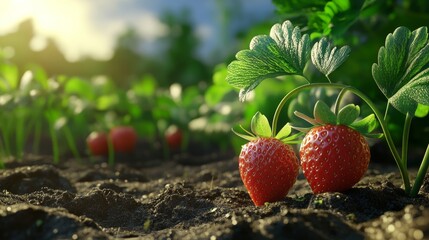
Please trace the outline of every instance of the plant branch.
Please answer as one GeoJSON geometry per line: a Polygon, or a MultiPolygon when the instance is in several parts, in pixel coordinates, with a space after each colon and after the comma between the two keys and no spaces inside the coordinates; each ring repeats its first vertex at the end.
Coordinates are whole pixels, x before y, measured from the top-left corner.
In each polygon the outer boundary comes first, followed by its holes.
{"type": "Polygon", "coordinates": [[[339,111],[340,107],[340,103],[345,94],[347,90],[348,89],[343,88],[345,89],[342,89],[339,93],[335,102],[334,108],[334,112],[336,116],[337,115],[339,111]]]}
{"type": "Polygon", "coordinates": [[[332,84],[331,78],[330,80],[329,75],[325,75],[325,76],[330,84],[331,82],[332,84]]]}
{"type": "Polygon", "coordinates": [[[409,114],[407,112],[406,116],[403,130],[402,143],[402,162],[404,166],[404,168],[407,168],[407,161],[408,145],[409,135],[412,119],[413,117],[409,114]]]}
{"type": "Polygon", "coordinates": [[[384,116],[383,120],[386,121],[387,119],[388,112],[389,110],[390,104],[391,103],[387,102],[384,116]]]}
{"type": "Polygon", "coordinates": [[[414,183],[410,193],[410,196],[413,197],[417,196],[426,174],[429,166],[429,143],[426,150],[426,151],[419,169],[414,183]]]}

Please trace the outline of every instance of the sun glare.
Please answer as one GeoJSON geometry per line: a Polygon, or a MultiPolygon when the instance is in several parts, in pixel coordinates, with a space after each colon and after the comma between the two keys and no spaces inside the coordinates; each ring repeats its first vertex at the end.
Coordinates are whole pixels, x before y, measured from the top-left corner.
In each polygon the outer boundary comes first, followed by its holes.
{"type": "Polygon", "coordinates": [[[105,59],[111,56],[111,52],[107,51],[106,44],[113,44],[113,40],[105,39],[96,28],[91,20],[91,11],[90,7],[85,1],[67,0],[3,0],[0,4],[0,26],[0,34],[4,34],[12,31],[16,24],[30,18],[33,20],[33,24],[36,35],[31,47],[36,50],[41,50],[46,43],[42,41],[48,37],[55,39],[58,46],[64,53],[66,58],[71,61],[78,60],[81,56],[82,52],[90,53],[94,58],[105,59]]]}

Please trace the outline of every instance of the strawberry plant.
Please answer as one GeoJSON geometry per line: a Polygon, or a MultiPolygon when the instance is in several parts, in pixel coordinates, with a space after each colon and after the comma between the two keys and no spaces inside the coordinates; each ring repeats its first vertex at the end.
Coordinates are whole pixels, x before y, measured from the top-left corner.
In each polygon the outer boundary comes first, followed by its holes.
{"type": "MultiPolygon", "coordinates": [[[[332,113],[329,106],[318,103],[312,119],[299,114],[316,126],[314,130],[310,130],[308,139],[312,138],[311,134],[321,130],[328,130],[349,132],[355,142],[361,149],[356,151],[354,156],[362,158],[361,162],[353,161],[342,167],[354,177],[346,184],[332,188],[316,188],[315,192],[343,190],[350,187],[359,180],[367,165],[367,144],[357,132],[361,132],[363,136],[383,138],[387,143],[402,177],[405,192],[410,196],[417,196],[429,166],[429,145],[428,145],[414,183],[410,180],[407,163],[409,135],[412,119],[416,117],[422,118],[429,114],[429,48],[427,27],[421,27],[413,31],[405,27],[399,27],[386,37],[385,45],[380,48],[378,54],[378,62],[372,65],[372,74],[376,84],[387,99],[384,116],[377,105],[363,92],[353,86],[333,81],[330,76],[349,56],[351,49],[347,45],[337,49],[326,37],[312,43],[308,34],[302,34],[299,27],[294,27],[290,21],[286,21],[282,24],[276,24],[272,27],[269,35],[261,35],[254,37],[250,43],[250,49],[239,51],[236,55],[236,59],[229,64],[226,80],[232,86],[240,89],[239,98],[244,101],[247,95],[255,89],[265,79],[283,76],[282,79],[297,75],[301,77],[305,83],[288,92],[280,102],[273,116],[271,135],[265,137],[273,137],[277,135],[277,126],[279,117],[283,108],[287,102],[306,90],[318,88],[333,89],[339,90],[332,113]],[[401,154],[393,141],[391,131],[388,127],[389,120],[388,115],[393,111],[392,107],[404,115],[404,124],[402,138],[401,154]],[[357,121],[359,113],[357,105],[350,105],[340,109],[347,92],[352,94],[371,109],[373,113],[357,121]],[[311,79],[310,69],[316,69],[326,77],[325,83],[319,79],[311,79]],[[371,133],[379,123],[382,133],[371,133]]],[[[313,142],[304,138],[301,148],[301,159],[303,170],[313,167],[309,162],[316,162],[316,153],[324,155],[324,151],[318,151],[314,145],[315,149],[306,154],[306,147],[313,142]]],[[[318,165],[319,171],[330,171],[329,167],[340,168],[343,163],[336,158],[345,156],[344,153],[334,153],[336,157],[326,160],[332,162],[327,165],[322,164],[318,165]]],[[[311,186],[324,185],[323,181],[318,178],[308,177],[311,186]]],[[[330,138],[322,138],[320,144],[333,146],[331,150],[335,148],[335,142],[330,138]]],[[[351,151],[348,145],[343,151],[351,151]]]]}

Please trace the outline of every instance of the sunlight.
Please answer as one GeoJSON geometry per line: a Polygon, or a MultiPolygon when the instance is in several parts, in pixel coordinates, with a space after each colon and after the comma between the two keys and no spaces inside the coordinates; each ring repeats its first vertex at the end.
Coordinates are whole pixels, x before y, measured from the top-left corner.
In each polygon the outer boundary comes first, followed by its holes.
{"type": "Polygon", "coordinates": [[[40,0],[36,1],[28,0],[3,0],[0,4],[0,19],[2,23],[0,27],[0,34],[2,34],[13,31],[16,24],[29,18],[33,18],[34,29],[36,35],[31,47],[36,50],[41,50],[46,43],[42,41],[48,37],[53,38],[57,42],[58,46],[64,53],[66,58],[70,61],[78,60],[81,56],[85,52],[98,59],[105,59],[110,57],[112,53],[110,48],[114,45],[114,40],[110,38],[106,38],[102,31],[97,29],[92,18],[91,10],[91,6],[84,1],[66,0],[59,1],[53,0],[40,0]]]}

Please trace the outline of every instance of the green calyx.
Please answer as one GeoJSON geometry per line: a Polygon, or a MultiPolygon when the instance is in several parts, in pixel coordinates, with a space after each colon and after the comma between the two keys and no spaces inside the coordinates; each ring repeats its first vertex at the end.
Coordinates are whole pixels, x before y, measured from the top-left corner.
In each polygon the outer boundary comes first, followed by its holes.
{"type": "Polygon", "coordinates": [[[294,112],[295,115],[313,125],[313,126],[309,128],[291,127],[302,132],[308,132],[312,128],[316,126],[321,126],[329,124],[334,125],[344,125],[349,127],[359,132],[364,136],[372,138],[380,138],[384,135],[381,133],[372,133],[378,126],[378,122],[374,114],[371,114],[363,118],[359,118],[360,112],[360,107],[357,105],[349,104],[340,109],[337,114],[331,111],[330,107],[322,101],[317,101],[314,107],[313,113],[314,119],[304,114],[297,111],[294,112]]]}
{"type": "Polygon", "coordinates": [[[300,142],[299,137],[303,135],[302,133],[291,134],[292,132],[292,126],[288,123],[274,136],[269,122],[266,116],[258,112],[252,117],[251,123],[251,131],[247,130],[239,124],[240,129],[245,133],[240,133],[232,129],[233,132],[238,136],[249,141],[257,140],[255,139],[260,138],[268,138],[273,137],[281,141],[286,144],[297,144],[300,142]]]}

